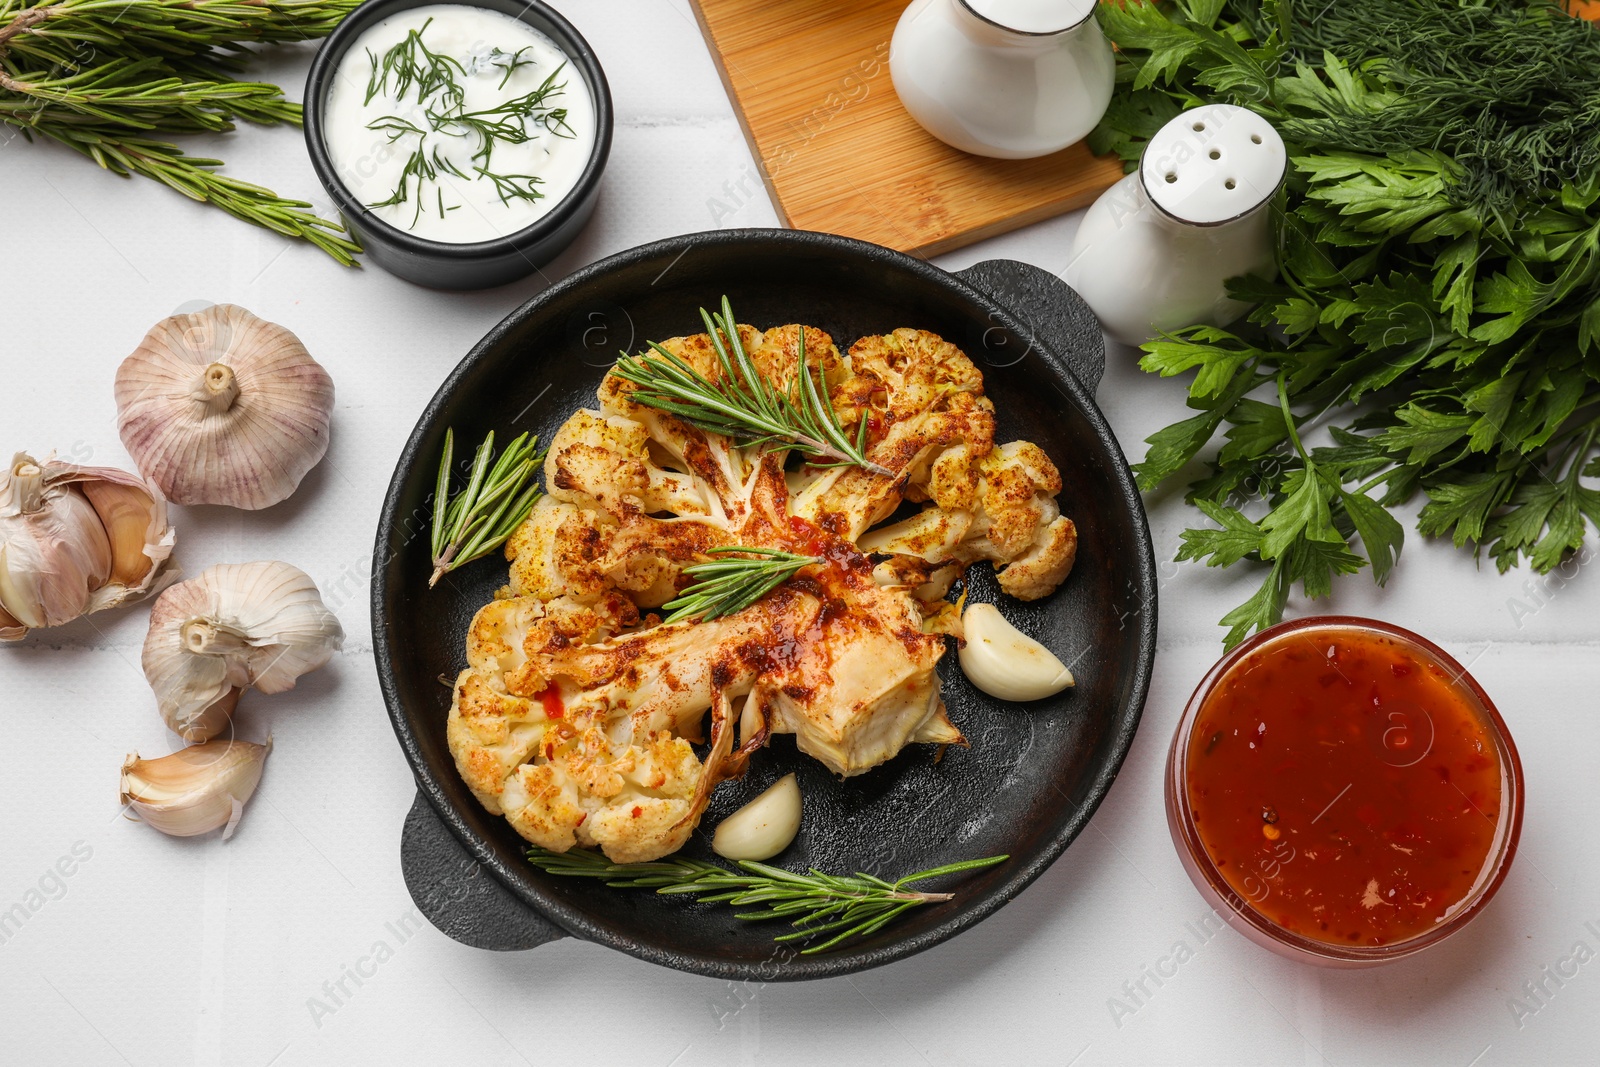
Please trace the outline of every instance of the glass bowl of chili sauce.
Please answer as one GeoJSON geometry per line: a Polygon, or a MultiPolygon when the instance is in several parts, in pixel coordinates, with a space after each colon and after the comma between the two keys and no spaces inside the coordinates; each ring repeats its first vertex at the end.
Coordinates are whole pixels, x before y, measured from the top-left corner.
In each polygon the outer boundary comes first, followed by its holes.
{"type": "Polygon", "coordinates": [[[1251,940],[1284,956],[1330,966],[1355,967],[1387,962],[1423,950],[1462,928],[1490,901],[1509,869],[1521,829],[1524,783],[1518,754],[1502,718],[1477,682],[1448,653],[1414,633],[1381,621],[1324,615],[1280,624],[1239,645],[1215,665],[1190,698],[1169,753],[1165,795],[1169,825],[1185,868],[1208,903],[1251,940]]]}

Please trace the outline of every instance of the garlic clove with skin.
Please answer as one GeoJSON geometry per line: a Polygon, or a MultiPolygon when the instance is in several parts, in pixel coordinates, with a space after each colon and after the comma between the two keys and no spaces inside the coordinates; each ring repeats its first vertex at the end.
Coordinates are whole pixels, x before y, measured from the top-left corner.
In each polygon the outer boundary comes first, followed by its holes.
{"type": "Polygon", "coordinates": [[[335,616],[326,607],[309,575],[282,561],[217,565],[167,590],[154,604],[141,662],[167,725],[188,741],[204,741],[223,731],[242,690],[253,687],[270,694],[293,688],[299,676],[323,666],[342,645],[343,629],[335,616]]]}
{"type": "Polygon", "coordinates": [[[45,468],[23,454],[14,458],[8,483],[14,511],[6,525],[6,538],[0,546],[0,603],[27,628],[60,625],[87,613],[92,593],[110,579],[112,554],[104,526],[85,495],[69,490],[51,494],[47,488],[45,468]]]}
{"type": "Polygon", "coordinates": [[[712,848],[717,854],[731,860],[766,860],[782,852],[795,838],[801,823],[802,807],[801,796],[795,775],[791,773],[781,778],[769,788],[719,823],[713,836],[712,848]]]}
{"type": "Polygon", "coordinates": [[[272,743],[270,736],[265,745],[231,740],[208,741],[156,759],[141,760],[136,752],[128,756],[121,769],[120,802],[161,833],[179,837],[196,836],[222,827],[224,841],[232,836],[246,803],[258,786],[272,743]]]}
{"type": "Polygon", "coordinates": [[[138,466],[173,501],[180,504],[221,504],[249,510],[266,508],[288,497],[327,451],[334,392],[331,378],[290,331],[234,305],[216,305],[196,313],[172,316],[156,325],[119,367],[116,380],[119,433],[138,466]]]}
{"type": "Polygon", "coordinates": [[[962,615],[964,638],[958,656],[963,672],[976,687],[992,696],[1009,701],[1032,701],[1052,695],[1075,684],[1070,671],[1048,648],[1019,631],[992,604],[970,604],[962,615]]]}
{"type": "Polygon", "coordinates": [[[32,628],[53,626],[148,595],[166,581],[175,534],[167,519],[165,501],[155,487],[124,471],[35,460],[19,452],[0,478],[0,639],[20,639],[32,628]]]}

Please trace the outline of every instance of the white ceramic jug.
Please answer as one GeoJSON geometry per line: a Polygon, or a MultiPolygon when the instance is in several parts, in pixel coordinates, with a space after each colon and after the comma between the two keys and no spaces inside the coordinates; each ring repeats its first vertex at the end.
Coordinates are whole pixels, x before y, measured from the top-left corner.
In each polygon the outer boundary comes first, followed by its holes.
{"type": "Polygon", "coordinates": [[[1107,191],[1090,208],[1076,233],[1064,278],[1094,310],[1107,334],[1126,345],[1139,345],[1159,333],[1199,324],[1227,326],[1247,311],[1249,306],[1227,296],[1225,280],[1247,274],[1275,277],[1275,258],[1271,217],[1267,208],[1286,174],[1287,152],[1279,135],[1267,121],[1245,108],[1219,104],[1190,109],[1170,121],[1149,141],[1139,167],[1107,191]]]}
{"type": "Polygon", "coordinates": [[[914,0],[900,18],[891,42],[890,69],[895,89],[908,112],[930,133],[961,151],[999,158],[1029,158],[1053,153],[1084,138],[1102,118],[1113,92],[1114,56],[1094,17],[1095,0],[914,0]]]}

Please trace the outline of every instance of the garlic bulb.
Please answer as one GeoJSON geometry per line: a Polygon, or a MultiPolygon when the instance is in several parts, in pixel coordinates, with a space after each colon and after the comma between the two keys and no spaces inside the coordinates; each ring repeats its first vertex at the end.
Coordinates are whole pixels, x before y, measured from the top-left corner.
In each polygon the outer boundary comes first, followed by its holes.
{"type": "Polygon", "coordinates": [[[271,744],[271,738],[263,745],[231,740],[209,741],[156,759],[142,760],[136,752],[127,756],[121,770],[120,801],[158,831],[173,836],[195,836],[222,827],[224,841],[232,836],[246,803],[258,785],[271,744]]]}
{"type": "Polygon", "coordinates": [[[795,775],[791,773],[781,778],[769,788],[721,822],[714,833],[712,847],[717,854],[731,860],[766,860],[783,851],[795,838],[801,822],[802,809],[801,796],[795,775]]]}
{"type": "Polygon", "coordinates": [[[136,476],[119,470],[39,461],[19,452],[0,479],[0,640],[19,640],[32,628],[53,626],[150,594],[165,576],[175,539],[161,492],[136,476]]]}
{"type": "Polygon", "coordinates": [[[1075,684],[1071,673],[1049,649],[1019,631],[1009,623],[993,604],[972,604],[966,608],[962,618],[965,642],[959,650],[959,662],[969,681],[988,694],[1007,701],[1031,701],[1052,695],[1075,684]]]}
{"type": "Polygon", "coordinates": [[[205,741],[224,729],[242,690],[253,686],[268,694],[292,689],[298,676],[323,666],[342,645],[343,629],[335,616],[325,607],[310,576],[282,561],[215,566],[167,590],[154,604],[142,659],[145,674],[157,697],[160,710],[169,727],[189,741],[205,741]]]}
{"type": "Polygon", "coordinates": [[[290,331],[234,305],[216,305],[196,313],[171,316],[154,326],[117,372],[115,387],[120,437],[140,469],[177,504],[220,504],[251,510],[268,507],[288,497],[328,450],[333,381],[290,331]]]}

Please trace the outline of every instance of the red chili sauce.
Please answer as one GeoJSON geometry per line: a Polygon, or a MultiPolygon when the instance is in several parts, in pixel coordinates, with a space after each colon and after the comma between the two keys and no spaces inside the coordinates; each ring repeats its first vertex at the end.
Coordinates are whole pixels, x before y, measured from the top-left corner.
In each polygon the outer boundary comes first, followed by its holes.
{"type": "Polygon", "coordinates": [[[553,681],[544,689],[532,698],[538,700],[547,719],[552,720],[561,720],[564,715],[564,707],[559,688],[553,681]]]}
{"type": "Polygon", "coordinates": [[[1501,804],[1501,770],[1496,748],[1474,697],[1440,665],[1391,636],[1353,627],[1291,632],[1254,650],[1233,664],[1205,698],[1189,741],[1185,770],[1191,816],[1205,849],[1230,886],[1268,920],[1303,937],[1327,943],[1374,946],[1399,942],[1428,931],[1469,895],[1493,846],[1501,804]]]}

